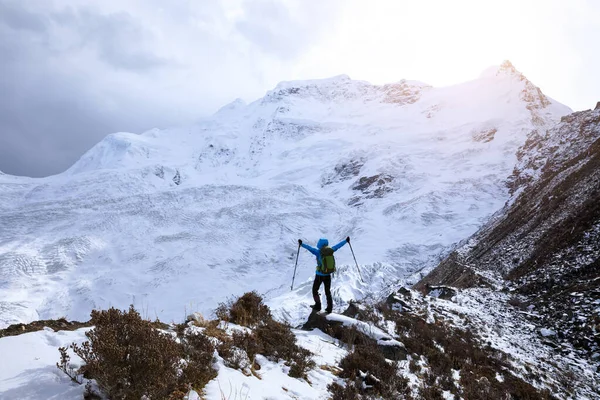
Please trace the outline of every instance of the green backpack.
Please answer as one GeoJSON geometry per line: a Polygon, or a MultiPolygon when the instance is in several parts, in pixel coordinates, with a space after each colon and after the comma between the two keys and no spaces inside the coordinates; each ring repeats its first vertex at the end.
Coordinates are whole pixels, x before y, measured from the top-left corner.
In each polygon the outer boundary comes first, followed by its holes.
{"type": "Polygon", "coordinates": [[[322,262],[322,266],[318,267],[319,272],[323,273],[327,273],[329,274],[335,272],[336,268],[335,264],[334,251],[331,247],[325,246],[320,249],[320,253],[322,262]]]}

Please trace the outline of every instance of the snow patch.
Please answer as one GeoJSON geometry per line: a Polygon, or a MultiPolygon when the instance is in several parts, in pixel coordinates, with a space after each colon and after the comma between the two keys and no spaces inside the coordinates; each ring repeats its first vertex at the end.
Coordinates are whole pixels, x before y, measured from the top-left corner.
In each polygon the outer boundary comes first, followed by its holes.
{"type": "Polygon", "coordinates": [[[545,337],[554,336],[556,335],[556,332],[550,329],[542,328],[540,330],[540,334],[545,337]]]}

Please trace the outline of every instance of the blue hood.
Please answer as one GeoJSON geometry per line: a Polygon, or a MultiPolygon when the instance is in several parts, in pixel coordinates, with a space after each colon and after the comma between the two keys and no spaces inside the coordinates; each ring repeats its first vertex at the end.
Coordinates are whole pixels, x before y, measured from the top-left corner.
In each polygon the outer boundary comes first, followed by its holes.
{"type": "Polygon", "coordinates": [[[328,240],[324,238],[320,238],[317,244],[317,248],[320,250],[323,247],[328,246],[329,244],[328,240]]]}

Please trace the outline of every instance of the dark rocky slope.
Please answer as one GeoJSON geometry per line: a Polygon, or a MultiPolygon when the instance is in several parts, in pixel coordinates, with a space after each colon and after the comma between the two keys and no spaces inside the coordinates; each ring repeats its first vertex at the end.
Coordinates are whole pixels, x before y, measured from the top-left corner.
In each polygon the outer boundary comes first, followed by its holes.
{"type": "Polygon", "coordinates": [[[600,360],[600,106],[593,110],[574,113],[564,117],[556,127],[544,133],[533,131],[527,142],[519,151],[519,162],[509,180],[509,186],[513,195],[512,200],[477,233],[451,254],[435,269],[414,287],[423,290],[432,285],[447,285],[464,288],[478,286],[503,287],[515,295],[512,304],[528,314],[536,325],[543,328],[549,344],[559,348],[574,347],[582,355],[600,360]]]}

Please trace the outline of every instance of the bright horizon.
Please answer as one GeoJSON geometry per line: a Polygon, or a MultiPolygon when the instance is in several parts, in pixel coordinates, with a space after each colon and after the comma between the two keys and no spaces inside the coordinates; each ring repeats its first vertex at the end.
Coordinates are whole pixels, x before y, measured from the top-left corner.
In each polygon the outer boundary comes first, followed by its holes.
{"type": "Polygon", "coordinates": [[[600,32],[600,2],[587,0],[513,1],[385,1],[333,0],[324,2],[292,0],[274,1],[212,0],[204,2],[143,0],[90,2],[79,0],[30,1],[0,0],[0,37],[1,59],[0,87],[6,95],[0,103],[0,171],[17,175],[44,176],[61,172],[107,134],[117,131],[143,132],[148,129],[190,124],[239,97],[249,102],[259,98],[281,81],[320,79],[343,74],[375,84],[391,83],[404,79],[422,81],[438,88],[475,79],[487,68],[508,60],[545,94],[575,110],[592,109],[600,98],[600,56],[596,50],[600,32]]]}

